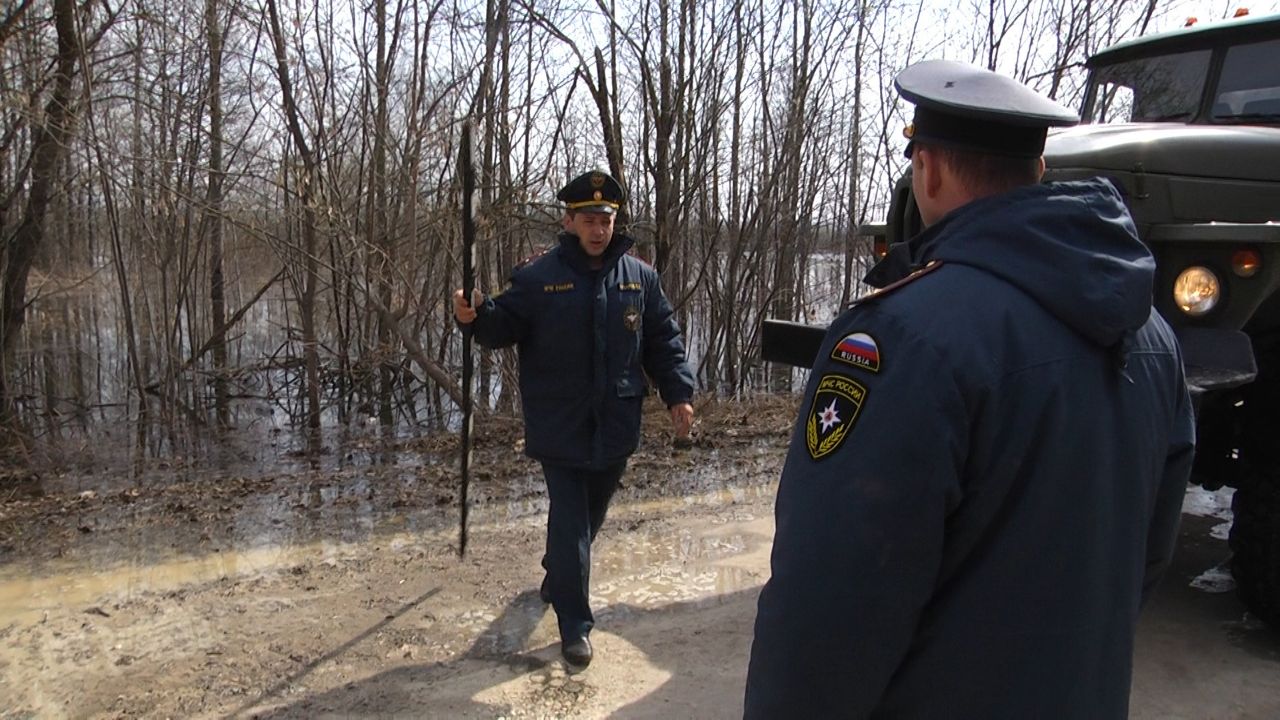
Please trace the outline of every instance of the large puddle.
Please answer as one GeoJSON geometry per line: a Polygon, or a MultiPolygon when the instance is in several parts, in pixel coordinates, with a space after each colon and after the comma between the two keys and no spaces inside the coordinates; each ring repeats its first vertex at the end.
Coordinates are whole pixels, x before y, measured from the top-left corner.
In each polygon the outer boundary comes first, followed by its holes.
{"type": "MultiPolygon", "coordinates": [[[[110,614],[112,605],[142,594],[175,592],[192,585],[286,572],[303,564],[340,564],[375,545],[383,551],[411,553],[427,548],[449,547],[457,542],[457,503],[447,490],[422,498],[424,478],[418,468],[354,468],[312,477],[225,483],[220,512],[212,514],[180,498],[164,496],[147,505],[106,506],[95,512],[87,499],[83,517],[71,519],[70,525],[93,530],[73,534],[52,558],[30,561],[17,557],[0,567],[0,627],[36,622],[56,608],[80,607],[90,613],[110,614]]],[[[620,575],[631,578],[626,586],[602,586],[596,590],[609,600],[649,606],[658,599],[676,601],[741,589],[757,581],[722,565],[677,577],[669,570],[747,551],[750,540],[740,534],[650,536],[642,532],[614,535],[608,556],[620,575]]],[[[728,459],[711,450],[676,472],[660,464],[636,463],[615,500],[610,521],[660,516],[672,509],[694,505],[720,507],[772,494],[779,458],[762,448],[760,453],[728,459]]],[[[471,524],[476,529],[523,522],[540,524],[548,506],[538,466],[528,463],[528,473],[477,482],[472,491],[471,524]]]]}

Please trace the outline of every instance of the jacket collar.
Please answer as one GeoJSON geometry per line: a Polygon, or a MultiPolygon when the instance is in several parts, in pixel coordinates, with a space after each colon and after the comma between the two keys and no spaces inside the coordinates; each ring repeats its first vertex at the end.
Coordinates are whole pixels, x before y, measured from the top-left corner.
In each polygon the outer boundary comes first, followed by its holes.
{"type": "MultiPolygon", "coordinates": [[[[576,235],[568,232],[561,232],[559,236],[560,250],[562,256],[574,270],[585,274],[593,271],[590,265],[590,257],[582,250],[579,239],[576,235]]],[[[615,232],[602,257],[603,263],[601,271],[607,272],[615,266],[620,258],[634,246],[635,242],[632,238],[622,233],[615,232]]]]}
{"type": "Polygon", "coordinates": [[[893,244],[885,256],[864,275],[864,282],[872,287],[881,288],[900,280],[926,264],[936,243],[937,237],[951,218],[951,214],[941,221],[923,230],[905,242],[893,244]]]}

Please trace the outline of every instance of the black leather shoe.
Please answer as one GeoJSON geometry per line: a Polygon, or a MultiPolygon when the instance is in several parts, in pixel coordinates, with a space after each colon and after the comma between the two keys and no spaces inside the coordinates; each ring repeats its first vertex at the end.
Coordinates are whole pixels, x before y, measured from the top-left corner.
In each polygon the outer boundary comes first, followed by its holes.
{"type": "Polygon", "coordinates": [[[591,644],[585,635],[574,638],[562,640],[562,655],[567,663],[579,668],[585,668],[590,664],[593,654],[591,644]]]}
{"type": "Polygon", "coordinates": [[[539,590],[540,601],[546,604],[551,604],[551,596],[548,584],[548,579],[545,575],[539,590]]]}

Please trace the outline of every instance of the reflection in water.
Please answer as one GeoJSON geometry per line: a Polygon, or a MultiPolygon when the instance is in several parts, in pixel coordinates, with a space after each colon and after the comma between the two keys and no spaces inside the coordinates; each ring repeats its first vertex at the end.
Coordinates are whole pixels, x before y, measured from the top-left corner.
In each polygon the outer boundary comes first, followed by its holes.
{"type": "MultiPolygon", "coordinates": [[[[339,465],[344,461],[399,464],[395,446],[435,430],[456,427],[458,413],[446,396],[399,347],[388,353],[367,337],[339,344],[322,339],[371,329],[339,324],[323,297],[317,319],[321,342],[321,433],[304,432],[304,376],[297,325],[297,303],[283,280],[267,277],[274,260],[228,283],[229,305],[248,304],[229,341],[229,368],[220,375],[228,385],[230,432],[218,431],[213,393],[216,379],[205,343],[210,331],[187,316],[203,312],[187,308],[177,315],[150,302],[137,307],[138,372],[131,368],[118,291],[110,274],[99,273],[57,289],[50,278],[30,309],[10,373],[20,415],[35,437],[38,460],[60,472],[103,473],[123,470],[139,475],[164,465],[196,464],[249,474],[295,469],[310,462],[312,470],[339,465]],[[391,369],[391,396],[382,394],[382,366],[391,369]]],[[[784,373],[794,386],[799,371],[763,367],[753,346],[760,317],[747,312],[730,332],[719,300],[695,292],[681,312],[691,361],[710,388],[735,393],[767,385],[770,374],[784,373]]],[[[802,321],[828,323],[846,293],[844,259],[841,254],[815,253],[804,264],[806,295],[796,311],[802,321]]],[[[437,328],[419,327],[424,352],[455,378],[460,377],[457,334],[452,326],[437,328]]],[[[479,399],[491,408],[498,405],[514,354],[481,353],[479,399]]],[[[145,295],[155,278],[134,279],[145,295]]],[[[512,398],[501,398],[504,408],[512,407],[512,398]]]]}
{"type": "MultiPolygon", "coordinates": [[[[145,469],[149,460],[195,458],[228,469],[273,468],[280,459],[313,452],[326,443],[343,447],[354,438],[395,442],[446,426],[454,411],[404,366],[396,369],[397,390],[389,400],[393,413],[390,424],[378,423],[379,371],[354,359],[343,360],[329,347],[321,367],[322,437],[303,432],[303,369],[297,344],[296,306],[281,292],[267,292],[247,309],[229,342],[229,368],[224,375],[230,396],[229,419],[235,433],[216,432],[211,361],[196,332],[183,320],[175,325],[141,319],[138,331],[140,373],[131,370],[118,294],[113,284],[99,274],[63,290],[46,290],[29,311],[10,375],[21,417],[33,434],[42,460],[61,469],[88,471],[123,468],[145,469]],[[144,384],[145,409],[139,405],[135,376],[144,384]]],[[[246,300],[258,287],[247,281],[238,294],[246,300]]],[[[322,334],[336,334],[337,328],[324,328],[322,334]]]]}

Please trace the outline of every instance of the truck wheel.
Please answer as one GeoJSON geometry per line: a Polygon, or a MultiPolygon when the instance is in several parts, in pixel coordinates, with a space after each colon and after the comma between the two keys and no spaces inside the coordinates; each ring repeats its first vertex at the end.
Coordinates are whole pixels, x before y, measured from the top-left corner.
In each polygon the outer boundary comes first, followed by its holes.
{"type": "Polygon", "coordinates": [[[1241,600],[1250,611],[1272,627],[1280,628],[1280,482],[1274,477],[1264,480],[1256,475],[1248,485],[1237,490],[1232,501],[1234,520],[1230,533],[1230,546],[1233,552],[1231,568],[1241,600]]]}
{"type": "Polygon", "coordinates": [[[1240,450],[1242,465],[1238,486],[1232,502],[1234,518],[1229,540],[1233,556],[1231,564],[1239,595],[1248,610],[1274,628],[1280,628],[1280,451],[1277,441],[1280,436],[1280,346],[1276,336],[1255,339],[1259,374],[1254,382],[1244,387],[1243,422],[1240,450]]]}

